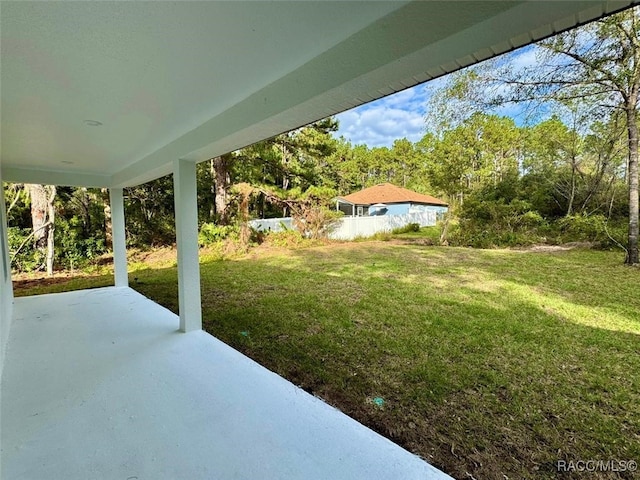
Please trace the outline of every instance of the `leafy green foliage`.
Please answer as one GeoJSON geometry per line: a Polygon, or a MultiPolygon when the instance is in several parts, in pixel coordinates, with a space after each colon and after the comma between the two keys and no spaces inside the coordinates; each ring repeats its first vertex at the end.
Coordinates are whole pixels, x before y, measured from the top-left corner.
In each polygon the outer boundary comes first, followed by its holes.
{"type": "Polygon", "coordinates": [[[431,138],[428,147],[431,153],[427,158],[426,171],[433,185],[451,197],[463,202],[467,195],[488,185],[495,185],[517,172],[517,155],[521,142],[521,134],[511,119],[477,112],[473,114],[454,129],[445,131],[440,138],[431,138]]]}
{"type": "Polygon", "coordinates": [[[66,221],[59,222],[54,233],[56,245],[58,246],[56,258],[58,265],[66,269],[82,268],[106,252],[105,240],[103,235],[84,235],[82,220],[75,215],[66,221]]]}
{"type": "Polygon", "coordinates": [[[410,223],[405,226],[394,229],[393,229],[391,233],[395,235],[399,234],[415,232],[419,232],[420,230],[420,225],[417,223],[410,223]]]}
{"type": "Polygon", "coordinates": [[[309,245],[309,240],[304,237],[298,230],[288,230],[286,229],[281,231],[267,233],[264,238],[264,243],[275,247],[288,248],[300,248],[309,245]]]}
{"type": "Polygon", "coordinates": [[[43,253],[39,250],[33,248],[32,243],[34,242],[29,243],[31,229],[10,226],[8,229],[8,236],[9,250],[12,256],[12,268],[21,271],[31,271],[42,266],[45,259],[43,253]]]}
{"type": "Polygon", "coordinates": [[[223,241],[228,239],[233,240],[239,240],[240,230],[238,226],[232,225],[216,225],[212,223],[203,223],[200,228],[198,239],[200,246],[209,246],[215,243],[223,241]]]}
{"type": "Polygon", "coordinates": [[[609,225],[606,218],[602,215],[599,214],[595,215],[577,215],[564,217],[555,222],[561,242],[587,241],[597,243],[601,246],[607,248],[617,246],[623,244],[625,235],[625,225],[621,221],[613,225],[609,225]]]}
{"type": "Polygon", "coordinates": [[[127,241],[130,246],[144,247],[170,245],[175,242],[175,230],[173,184],[172,176],[168,175],[147,183],[125,189],[125,213],[127,225],[127,241]]]}
{"type": "MultiPolygon", "coordinates": [[[[56,215],[54,235],[55,244],[54,259],[57,266],[68,269],[81,268],[95,260],[107,251],[104,210],[104,194],[97,189],[58,187],[54,205],[56,215]]],[[[19,271],[30,271],[43,268],[45,260],[45,251],[34,247],[30,213],[30,199],[21,185],[4,186],[10,208],[8,214],[9,224],[18,226],[9,226],[9,242],[13,268],[19,271]]]]}
{"type": "Polygon", "coordinates": [[[327,187],[317,187],[313,186],[304,191],[299,188],[287,190],[275,188],[264,187],[260,189],[270,202],[284,206],[290,213],[293,225],[305,238],[316,239],[325,238],[334,226],[336,221],[344,214],[329,207],[335,195],[335,191],[327,187]]]}
{"type": "Polygon", "coordinates": [[[104,204],[106,195],[99,190],[78,188],[60,187],[57,192],[57,216],[54,234],[56,247],[55,258],[57,266],[67,269],[82,268],[107,252],[105,227],[104,204]]]}

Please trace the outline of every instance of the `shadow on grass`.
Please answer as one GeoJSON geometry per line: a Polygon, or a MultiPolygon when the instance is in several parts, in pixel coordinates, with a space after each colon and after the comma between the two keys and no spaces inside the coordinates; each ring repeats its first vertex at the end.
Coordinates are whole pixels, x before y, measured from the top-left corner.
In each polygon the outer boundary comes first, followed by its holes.
{"type": "MultiPolygon", "coordinates": [[[[586,310],[590,310],[592,319],[588,324],[601,328],[640,333],[640,297],[636,293],[640,270],[623,266],[621,257],[610,252],[585,250],[545,253],[508,250],[477,250],[473,249],[409,246],[394,245],[392,249],[383,243],[371,244],[371,249],[358,252],[315,251],[312,255],[316,257],[307,267],[308,272],[318,258],[331,258],[345,274],[357,274],[382,277],[388,279],[396,277],[406,282],[421,281],[435,288],[468,288],[483,292],[499,283],[505,296],[522,296],[544,308],[544,300],[550,298],[560,305],[548,309],[550,313],[571,322],[576,315],[571,314],[576,307],[583,306],[582,317],[590,316],[586,310]],[[370,260],[376,255],[384,255],[384,259],[370,260]],[[507,288],[507,283],[514,287],[507,288]]],[[[307,253],[295,252],[294,256],[303,259],[307,253]]]]}

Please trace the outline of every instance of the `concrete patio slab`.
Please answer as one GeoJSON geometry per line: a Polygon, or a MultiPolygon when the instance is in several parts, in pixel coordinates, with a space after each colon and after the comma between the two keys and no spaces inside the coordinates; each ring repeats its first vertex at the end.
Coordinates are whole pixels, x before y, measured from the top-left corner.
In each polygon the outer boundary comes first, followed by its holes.
{"type": "Polygon", "coordinates": [[[268,370],[204,332],[178,333],[178,317],[129,288],[107,288],[16,299],[2,381],[1,440],[2,480],[87,479],[141,480],[146,479],[370,479],[444,479],[451,478],[427,463],[268,370]]]}

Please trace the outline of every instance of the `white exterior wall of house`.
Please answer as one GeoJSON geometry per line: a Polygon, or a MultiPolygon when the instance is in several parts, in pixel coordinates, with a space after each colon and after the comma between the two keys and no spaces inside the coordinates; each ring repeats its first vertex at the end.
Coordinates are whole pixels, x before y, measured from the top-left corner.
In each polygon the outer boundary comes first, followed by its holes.
{"type": "MultiPolygon", "coordinates": [[[[0,191],[0,296],[0,379],[2,375],[4,360],[12,317],[13,295],[11,275],[11,265],[8,244],[8,236],[6,210],[4,194],[4,187],[0,191]]],[[[3,185],[0,172],[0,188],[3,185]]]]}
{"type": "Polygon", "coordinates": [[[409,213],[421,213],[430,211],[435,212],[439,219],[448,211],[448,206],[414,203],[409,201],[400,203],[379,204],[369,205],[360,205],[344,203],[337,201],[336,210],[343,212],[345,216],[371,216],[394,215],[401,215],[409,213]],[[359,210],[362,214],[358,215],[359,210]]]}
{"type": "Polygon", "coordinates": [[[419,213],[427,211],[432,211],[438,214],[443,214],[448,211],[448,207],[446,206],[432,205],[428,205],[412,204],[409,209],[409,213],[419,213]]]}

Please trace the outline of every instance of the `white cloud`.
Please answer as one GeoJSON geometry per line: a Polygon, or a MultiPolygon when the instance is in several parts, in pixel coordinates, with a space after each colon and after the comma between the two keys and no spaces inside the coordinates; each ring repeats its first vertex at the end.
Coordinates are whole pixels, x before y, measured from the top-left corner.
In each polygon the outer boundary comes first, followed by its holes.
{"type": "Polygon", "coordinates": [[[385,146],[390,147],[396,139],[405,137],[413,142],[420,140],[424,134],[424,119],[422,114],[416,111],[407,110],[400,108],[394,108],[383,105],[369,105],[362,107],[338,115],[340,128],[337,134],[346,138],[354,144],[365,144],[371,147],[385,146]]]}
{"type": "Polygon", "coordinates": [[[519,70],[535,66],[538,62],[538,55],[539,51],[537,46],[532,45],[515,51],[513,53],[505,57],[512,69],[519,70]]]}
{"type": "Polygon", "coordinates": [[[419,85],[345,112],[337,116],[340,124],[337,136],[343,136],[353,144],[365,144],[371,147],[385,146],[390,147],[396,139],[406,138],[413,142],[420,140],[425,132],[424,114],[429,92],[424,85],[419,85]]]}

